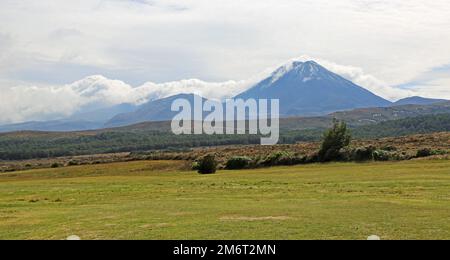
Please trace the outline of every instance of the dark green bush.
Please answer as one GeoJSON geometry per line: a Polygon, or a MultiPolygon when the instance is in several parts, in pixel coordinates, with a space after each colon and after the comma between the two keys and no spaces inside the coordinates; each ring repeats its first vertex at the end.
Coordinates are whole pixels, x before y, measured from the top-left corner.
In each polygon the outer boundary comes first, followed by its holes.
{"type": "Polygon", "coordinates": [[[448,154],[448,151],[440,150],[433,150],[432,153],[434,155],[444,155],[448,154]]]}
{"type": "Polygon", "coordinates": [[[416,157],[420,158],[423,157],[428,157],[433,155],[432,150],[428,148],[424,148],[426,149],[422,149],[418,150],[416,157]]]}
{"type": "Polygon", "coordinates": [[[304,162],[305,164],[316,163],[320,162],[318,153],[315,153],[304,157],[304,162]]]}
{"type": "Polygon", "coordinates": [[[426,149],[422,149],[418,150],[416,157],[418,158],[425,157],[433,156],[438,155],[444,155],[448,153],[447,151],[437,150],[433,150],[429,148],[424,148],[426,149]]]}
{"type": "Polygon", "coordinates": [[[216,173],[218,164],[215,159],[215,156],[213,155],[208,155],[204,157],[198,162],[198,172],[201,174],[212,174],[216,173]]]}
{"type": "Polygon", "coordinates": [[[57,168],[61,166],[57,163],[53,163],[51,166],[51,168],[57,168]]]}
{"type": "Polygon", "coordinates": [[[226,164],[226,169],[230,170],[234,170],[250,168],[251,162],[252,164],[252,159],[248,157],[242,156],[236,156],[238,157],[233,157],[228,160],[226,164]]]}

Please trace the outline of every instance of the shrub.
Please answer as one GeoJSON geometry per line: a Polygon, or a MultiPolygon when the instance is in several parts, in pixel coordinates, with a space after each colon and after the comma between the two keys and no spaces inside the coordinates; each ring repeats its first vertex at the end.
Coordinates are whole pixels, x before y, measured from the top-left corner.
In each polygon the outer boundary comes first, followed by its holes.
{"type": "Polygon", "coordinates": [[[339,152],[338,160],[342,161],[349,162],[354,160],[354,149],[348,148],[350,147],[344,147],[346,148],[342,148],[339,152]]]}
{"type": "Polygon", "coordinates": [[[434,150],[427,148],[423,149],[418,150],[416,157],[419,158],[423,157],[427,157],[437,155],[444,155],[448,153],[447,151],[438,150],[434,150]]]}
{"type": "Polygon", "coordinates": [[[433,155],[432,150],[428,148],[424,148],[426,149],[422,149],[418,150],[416,157],[420,158],[423,157],[428,157],[433,155]]]}
{"type": "Polygon", "coordinates": [[[440,150],[434,150],[433,152],[432,150],[432,155],[444,155],[448,154],[448,151],[440,150]]]}
{"type": "Polygon", "coordinates": [[[340,150],[346,147],[350,144],[351,140],[351,135],[348,129],[346,124],[343,122],[339,122],[335,120],[333,127],[327,131],[324,135],[323,142],[320,150],[318,154],[320,161],[325,162],[336,160],[340,159],[340,150]]]}
{"type": "Polygon", "coordinates": [[[312,163],[316,163],[320,161],[319,158],[319,157],[318,153],[314,153],[314,154],[309,155],[305,157],[305,162],[303,162],[307,164],[312,163]]]}
{"type": "Polygon", "coordinates": [[[392,156],[388,151],[384,150],[377,150],[373,152],[373,159],[376,161],[387,161],[391,160],[392,156]]]}
{"type": "Polygon", "coordinates": [[[216,173],[217,169],[217,163],[214,155],[207,155],[198,162],[198,172],[201,174],[211,174],[216,173]]]}
{"type": "Polygon", "coordinates": [[[376,149],[374,147],[370,146],[368,147],[364,147],[356,148],[353,153],[353,159],[356,161],[369,161],[373,160],[373,154],[376,149]]]}
{"type": "Polygon", "coordinates": [[[288,152],[276,152],[268,156],[260,163],[264,166],[288,166],[301,164],[308,163],[308,157],[306,156],[295,155],[295,154],[288,152]]]}
{"type": "Polygon", "coordinates": [[[304,164],[306,160],[306,157],[293,155],[294,154],[288,154],[283,156],[278,160],[277,165],[291,166],[293,165],[304,164]]]}
{"type": "Polygon", "coordinates": [[[259,155],[253,160],[252,160],[249,166],[249,168],[258,168],[262,166],[264,161],[264,158],[260,155],[259,155]]]}
{"type": "Polygon", "coordinates": [[[275,152],[266,157],[262,162],[263,165],[266,166],[275,166],[280,158],[283,156],[284,152],[275,152]]]}
{"type": "Polygon", "coordinates": [[[252,159],[248,157],[242,156],[238,157],[233,157],[227,161],[226,165],[226,169],[230,170],[234,170],[250,168],[249,167],[252,162],[252,159]]]}
{"type": "Polygon", "coordinates": [[[57,163],[53,163],[51,166],[51,168],[58,168],[60,165],[57,163]]]}
{"type": "Polygon", "coordinates": [[[71,160],[71,161],[68,162],[68,166],[75,166],[80,164],[76,161],[71,160]]]}

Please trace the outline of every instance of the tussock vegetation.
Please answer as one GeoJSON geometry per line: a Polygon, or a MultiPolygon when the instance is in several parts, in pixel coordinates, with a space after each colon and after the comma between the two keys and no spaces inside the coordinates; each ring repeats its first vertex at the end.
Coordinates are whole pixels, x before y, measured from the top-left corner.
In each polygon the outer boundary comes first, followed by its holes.
{"type": "Polygon", "coordinates": [[[432,135],[421,135],[398,138],[380,139],[363,142],[359,141],[350,142],[350,135],[344,124],[338,123],[333,128],[325,133],[323,144],[313,143],[309,144],[308,149],[300,152],[296,148],[302,145],[292,146],[286,146],[284,150],[275,151],[262,156],[261,153],[250,156],[248,154],[240,156],[234,156],[225,160],[225,169],[245,169],[278,166],[286,166],[325,162],[356,162],[387,161],[400,161],[426,157],[445,156],[450,153],[450,133],[444,133],[432,135]],[[432,149],[420,147],[434,145],[441,148],[432,149]]]}
{"type": "MultiPolygon", "coordinates": [[[[265,146],[256,145],[229,146],[168,151],[158,151],[94,155],[86,156],[77,156],[19,161],[0,161],[0,172],[46,168],[50,168],[52,164],[56,162],[62,167],[72,167],[78,165],[102,164],[114,162],[122,162],[148,160],[154,161],[158,160],[187,161],[197,165],[196,161],[208,154],[214,154],[218,169],[228,168],[228,162],[235,167],[245,169],[265,167],[280,165],[292,165],[313,163],[319,161],[317,152],[321,146],[321,142],[306,142],[289,145],[265,146]],[[238,167],[244,160],[245,166],[238,167]]],[[[339,161],[357,161],[355,157],[361,158],[363,150],[370,149],[373,155],[368,157],[368,161],[394,161],[424,158],[445,158],[449,156],[450,146],[450,132],[439,133],[367,140],[353,140],[348,147],[340,151],[343,158],[339,161]]]]}

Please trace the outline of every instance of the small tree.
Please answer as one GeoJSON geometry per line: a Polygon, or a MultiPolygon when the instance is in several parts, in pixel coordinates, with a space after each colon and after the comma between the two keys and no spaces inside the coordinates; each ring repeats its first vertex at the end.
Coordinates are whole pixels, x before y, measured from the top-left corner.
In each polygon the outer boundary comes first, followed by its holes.
{"type": "Polygon", "coordinates": [[[322,145],[318,155],[320,161],[325,162],[331,161],[339,159],[340,155],[340,150],[346,147],[350,144],[351,140],[351,135],[345,123],[334,120],[334,124],[332,128],[325,132],[322,145]]]}
{"type": "Polygon", "coordinates": [[[216,173],[217,167],[217,163],[214,155],[207,155],[198,162],[198,172],[201,174],[211,174],[216,173]]]}

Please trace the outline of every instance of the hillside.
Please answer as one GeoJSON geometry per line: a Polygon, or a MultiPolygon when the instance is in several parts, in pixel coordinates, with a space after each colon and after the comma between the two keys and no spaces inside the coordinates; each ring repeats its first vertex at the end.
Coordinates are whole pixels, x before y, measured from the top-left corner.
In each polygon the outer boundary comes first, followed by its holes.
{"type": "Polygon", "coordinates": [[[345,121],[350,124],[355,125],[363,125],[376,123],[386,121],[408,118],[421,116],[428,115],[443,114],[450,113],[450,101],[445,101],[447,102],[443,102],[425,105],[405,105],[389,107],[371,108],[365,108],[348,111],[337,112],[329,115],[329,117],[337,118],[337,119],[345,121]]]}
{"type": "Polygon", "coordinates": [[[77,131],[84,131],[88,130],[99,129],[103,127],[103,123],[99,123],[91,121],[75,120],[54,120],[56,121],[32,122],[27,122],[23,123],[6,125],[0,126],[0,133],[5,132],[9,132],[22,131],[24,128],[28,131],[49,131],[49,129],[52,131],[64,132],[68,132],[76,130],[77,131]]]}
{"type": "MultiPolygon", "coordinates": [[[[196,97],[204,102],[206,100],[196,95],[190,94],[181,94],[179,95],[173,96],[149,102],[138,107],[137,110],[127,113],[118,114],[103,125],[108,128],[113,127],[117,127],[131,125],[146,122],[152,121],[156,122],[161,121],[169,121],[180,112],[173,112],[171,109],[172,104],[175,100],[182,99],[188,101],[192,108],[194,107],[194,101],[196,97]]],[[[193,110],[192,112],[192,118],[193,116],[193,110]]]]}
{"type": "MultiPolygon", "coordinates": [[[[159,123],[159,127],[155,124],[151,130],[141,125],[139,129],[128,128],[110,129],[98,131],[77,132],[69,133],[22,132],[11,134],[0,134],[0,160],[9,160],[39,158],[108,153],[157,150],[183,150],[195,147],[205,147],[227,145],[250,144],[260,144],[260,136],[254,135],[188,135],[176,136],[164,130],[161,126],[168,123],[159,123]]],[[[384,122],[367,126],[351,126],[355,138],[363,138],[397,136],[421,133],[446,132],[450,131],[450,113],[440,115],[431,115],[384,122]]],[[[329,119],[318,119],[321,124],[314,127],[299,127],[298,121],[284,121],[281,126],[280,143],[286,144],[307,141],[319,141],[323,132],[333,120],[329,119]]]]}
{"type": "Polygon", "coordinates": [[[427,105],[442,102],[446,102],[449,100],[440,99],[422,98],[424,97],[414,96],[416,97],[412,97],[401,99],[394,103],[394,106],[405,105],[427,105]]]}

